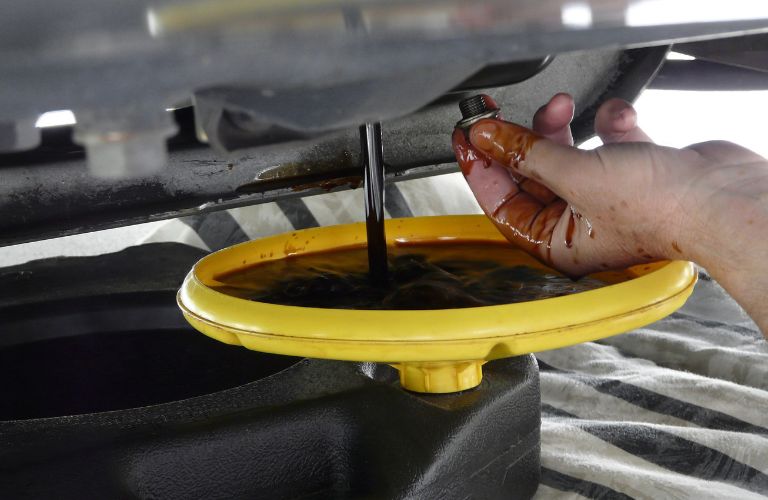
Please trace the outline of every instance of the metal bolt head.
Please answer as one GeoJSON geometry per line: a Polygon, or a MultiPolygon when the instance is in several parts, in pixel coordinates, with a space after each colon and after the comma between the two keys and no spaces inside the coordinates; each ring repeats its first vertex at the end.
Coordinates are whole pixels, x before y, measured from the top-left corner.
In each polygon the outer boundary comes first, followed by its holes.
{"type": "Polygon", "coordinates": [[[484,95],[480,94],[459,101],[459,107],[462,114],[462,119],[455,126],[467,130],[475,123],[486,118],[498,118],[499,114],[499,109],[495,107],[491,107],[486,100],[484,95]]]}
{"type": "Polygon", "coordinates": [[[78,114],[78,122],[75,129],[74,140],[85,147],[89,170],[95,177],[114,179],[149,176],[159,172],[167,165],[167,152],[166,139],[175,133],[177,128],[169,113],[160,108],[148,110],[141,109],[127,110],[103,110],[96,112],[78,114]]]}
{"type": "Polygon", "coordinates": [[[89,169],[95,176],[108,179],[119,179],[133,177],[140,177],[155,174],[160,171],[166,166],[167,158],[166,137],[160,134],[150,133],[142,133],[118,140],[106,140],[102,137],[97,137],[82,141],[86,151],[89,169]]]}

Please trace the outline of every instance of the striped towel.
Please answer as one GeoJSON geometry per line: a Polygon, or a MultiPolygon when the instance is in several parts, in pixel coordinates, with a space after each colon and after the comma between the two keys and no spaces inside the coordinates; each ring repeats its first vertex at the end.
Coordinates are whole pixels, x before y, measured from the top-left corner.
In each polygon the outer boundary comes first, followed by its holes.
{"type": "MultiPolygon", "coordinates": [[[[652,498],[743,499],[768,497],[768,343],[738,305],[702,270],[700,282],[686,306],[670,317],[628,334],[537,354],[541,373],[542,407],[542,478],[536,499],[565,498],[652,498]]],[[[173,220],[149,237],[148,241],[181,241],[208,250],[215,250],[250,239],[307,227],[364,221],[361,191],[346,191],[173,220]]],[[[464,182],[458,173],[388,185],[385,194],[385,210],[390,217],[482,213],[464,182]]]]}
{"type": "Polygon", "coordinates": [[[768,345],[752,322],[715,282],[704,273],[693,295],[684,308],[665,319],[631,333],[553,351],[538,353],[542,393],[542,481],[536,498],[693,498],[732,499],[764,498],[768,493],[768,345]]]}

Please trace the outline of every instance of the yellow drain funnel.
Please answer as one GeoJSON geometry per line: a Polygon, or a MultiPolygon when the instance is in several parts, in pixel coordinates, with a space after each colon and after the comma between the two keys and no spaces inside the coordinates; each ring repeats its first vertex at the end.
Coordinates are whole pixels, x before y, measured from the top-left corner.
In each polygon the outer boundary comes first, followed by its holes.
{"type": "MultiPolygon", "coordinates": [[[[504,305],[442,310],[343,310],[274,305],[234,297],[215,290],[217,276],[262,262],[298,255],[364,245],[366,235],[364,223],[295,231],[233,246],[202,258],[188,274],[178,294],[177,301],[186,319],[194,328],[219,341],[258,351],[305,357],[389,363],[400,371],[401,386],[412,391],[430,393],[451,393],[475,387],[482,381],[482,366],[486,361],[552,349],[603,338],[637,328],[663,318],[682,306],[693,290],[697,277],[693,264],[685,261],[669,261],[629,268],[622,273],[624,281],[597,289],[561,297],[504,305]]],[[[386,222],[387,244],[444,242],[448,241],[497,242],[506,241],[484,215],[397,218],[386,222]]]]}

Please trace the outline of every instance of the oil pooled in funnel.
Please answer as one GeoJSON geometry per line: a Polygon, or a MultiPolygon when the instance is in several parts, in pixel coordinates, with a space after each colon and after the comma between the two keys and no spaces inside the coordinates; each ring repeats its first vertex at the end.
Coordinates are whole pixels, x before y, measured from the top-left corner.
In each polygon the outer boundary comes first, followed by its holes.
{"type": "Polygon", "coordinates": [[[514,303],[556,297],[598,288],[616,280],[605,281],[591,277],[575,281],[539,265],[523,252],[507,244],[459,243],[414,245],[389,247],[389,279],[384,284],[372,283],[367,272],[367,253],[365,248],[345,249],[306,255],[263,263],[217,277],[219,291],[242,298],[274,304],[339,309],[422,310],[463,308],[514,303]]]}

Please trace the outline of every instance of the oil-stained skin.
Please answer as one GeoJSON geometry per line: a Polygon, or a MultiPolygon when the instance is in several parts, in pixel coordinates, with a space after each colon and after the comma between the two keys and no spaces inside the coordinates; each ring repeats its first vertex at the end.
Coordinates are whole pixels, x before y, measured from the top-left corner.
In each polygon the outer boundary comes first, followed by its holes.
{"type": "MultiPolygon", "coordinates": [[[[513,188],[505,195],[495,207],[483,207],[507,239],[548,265],[552,264],[551,257],[552,241],[555,227],[566,211],[570,212],[564,243],[567,248],[571,248],[577,224],[582,221],[589,235],[593,236],[591,225],[579,214],[570,208],[567,202],[560,198],[545,186],[530,178],[523,177],[516,169],[526,158],[532,147],[541,137],[527,129],[505,122],[505,127],[499,127],[494,143],[504,148],[494,156],[506,158],[505,165],[515,182],[513,188]]],[[[466,177],[476,168],[490,168],[492,160],[470,144],[467,130],[455,128],[452,140],[455,154],[462,171],[466,177]]]]}

